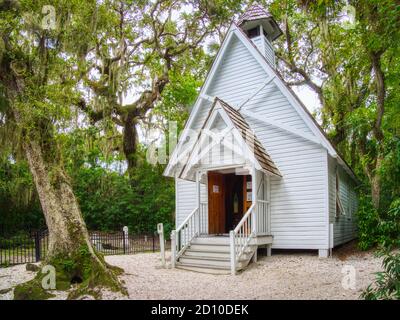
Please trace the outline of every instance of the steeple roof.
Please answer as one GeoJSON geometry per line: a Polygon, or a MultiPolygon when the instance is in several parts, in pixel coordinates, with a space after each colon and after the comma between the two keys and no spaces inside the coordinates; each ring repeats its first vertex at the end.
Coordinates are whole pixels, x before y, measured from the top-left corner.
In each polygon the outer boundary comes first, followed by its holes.
{"type": "Polygon", "coordinates": [[[248,30],[262,24],[264,30],[268,35],[269,40],[272,41],[279,37],[282,33],[282,31],[277,23],[271,14],[265,9],[261,5],[254,3],[248,7],[244,13],[240,16],[236,24],[243,30],[248,30]]]}
{"type": "Polygon", "coordinates": [[[264,19],[272,18],[272,15],[260,5],[255,3],[253,3],[239,18],[239,19],[237,23],[240,27],[244,22],[249,21],[264,19]]]}

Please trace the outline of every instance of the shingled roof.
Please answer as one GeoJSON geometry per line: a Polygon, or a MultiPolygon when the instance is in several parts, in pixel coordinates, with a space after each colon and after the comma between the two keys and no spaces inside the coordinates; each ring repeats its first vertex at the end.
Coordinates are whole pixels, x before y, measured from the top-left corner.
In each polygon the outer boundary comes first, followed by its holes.
{"type": "MultiPolygon", "coordinates": [[[[238,111],[222,100],[217,97],[215,99],[214,106],[218,102],[225,111],[231,120],[234,125],[239,131],[250,149],[254,151],[254,156],[259,163],[263,170],[271,173],[278,176],[282,176],[277,167],[263,146],[254,134],[250,127],[239,111],[238,111]]],[[[212,112],[213,108],[211,108],[210,113],[212,112]]]]}
{"type": "Polygon", "coordinates": [[[258,20],[266,18],[271,18],[272,16],[269,12],[265,10],[262,6],[255,3],[254,3],[240,16],[238,21],[237,23],[240,27],[244,22],[249,21],[258,20]]]}

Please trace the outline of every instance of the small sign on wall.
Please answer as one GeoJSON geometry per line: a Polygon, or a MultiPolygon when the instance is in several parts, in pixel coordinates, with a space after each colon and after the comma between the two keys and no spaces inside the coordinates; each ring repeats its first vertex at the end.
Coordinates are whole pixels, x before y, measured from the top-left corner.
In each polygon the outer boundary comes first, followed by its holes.
{"type": "Polygon", "coordinates": [[[219,186],[217,185],[213,185],[213,193],[219,193],[219,186]]]}
{"type": "Polygon", "coordinates": [[[247,196],[246,199],[247,197],[246,201],[250,201],[251,203],[252,199],[252,192],[247,192],[247,196]]]}
{"type": "Polygon", "coordinates": [[[251,181],[247,181],[246,187],[249,191],[250,190],[252,189],[252,182],[251,181]]]}

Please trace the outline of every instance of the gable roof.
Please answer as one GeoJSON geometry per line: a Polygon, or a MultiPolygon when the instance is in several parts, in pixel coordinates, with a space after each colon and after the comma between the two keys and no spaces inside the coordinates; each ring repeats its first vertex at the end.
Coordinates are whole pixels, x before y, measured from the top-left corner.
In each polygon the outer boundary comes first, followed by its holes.
{"type": "MultiPolygon", "coordinates": [[[[282,176],[277,167],[256,136],[255,136],[247,122],[239,112],[230,106],[220,98],[216,97],[210,109],[201,129],[200,133],[191,147],[190,153],[188,158],[181,170],[178,176],[181,178],[186,178],[192,164],[193,160],[200,145],[203,130],[209,129],[217,114],[220,114],[228,126],[226,129],[221,131],[220,134],[224,135],[221,140],[225,139],[225,135],[232,131],[230,129],[237,129],[233,133],[236,139],[242,139],[243,145],[248,147],[244,149],[247,150],[246,155],[250,156],[250,160],[261,170],[268,174],[269,174],[281,177],[282,176]],[[223,114],[219,113],[222,108],[223,114]]],[[[209,149],[211,149],[213,145],[209,143],[209,149]]],[[[208,154],[209,150],[208,149],[204,155],[208,154]]]]}
{"type": "Polygon", "coordinates": [[[337,157],[339,161],[354,180],[358,183],[360,182],[356,175],[348,163],[344,159],[340,154],[337,148],[327,135],[326,133],[319,124],[304,104],[293,90],[285,81],[282,77],[277,71],[275,67],[271,65],[271,64],[265,56],[260,52],[258,48],[242,29],[234,22],[233,22],[242,35],[247,39],[249,44],[257,51],[263,60],[270,68],[278,80],[288,92],[291,96],[302,109],[309,120],[311,120],[313,124],[317,129],[322,136],[325,141],[328,145],[334,151],[332,154],[333,157],[337,157]]]}
{"type": "MultiPolygon", "coordinates": [[[[351,168],[340,155],[333,143],[329,139],[326,134],[305,106],[294,92],[286,83],[274,67],[268,61],[242,29],[233,21],[226,34],[219,51],[207,75],[194,106],[182,132],[178,143],[170,159],[177,158],[177,152],[181,147],[185,139],[188,135],[193,122],[203,99],[208,99],[206,94],[220,64],[223,56],[234,34],[248,48],[250,52],[266,73],[271,75],[271,79],[287,98],[313,133],[319,140],[322,146],[326,148],[331,156],[338,159],[338,161],[355,181],[359,181],[351,168]]],[[[171,161],[167,166],[164,172],[165,175],[170,175],[172,168],[171,161]]]]}
{"type": "MultiPolygon", "coordinates": [[[[218,101],[230,118],[235,127],[239,130],[244,140],[248,145],[250,149],[254,151],[254,155],[257,160],[264,171],[271,173],[278,176],[282,176],[277,167],[263,146],[257,138],[246,121],[240,113],[225,102],[217,97],[216,96],[214,104],[218,101]]],[[[213,110],[211,108],[210,112],[213,110]]]]}

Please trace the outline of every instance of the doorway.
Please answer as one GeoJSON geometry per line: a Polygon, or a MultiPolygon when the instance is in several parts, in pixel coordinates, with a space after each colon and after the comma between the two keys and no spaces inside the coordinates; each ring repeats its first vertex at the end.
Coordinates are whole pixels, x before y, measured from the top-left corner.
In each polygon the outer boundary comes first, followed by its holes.
{"type": "Polygon", "coordinates": [[[209,234],[213,234],[220,235],[229,233],[229,231],[234,229],[250,206],[251,206],[251,175],[237,175],[233,169],[233,172],[213,171],[208,172],[208,226],[209,234]]]}

